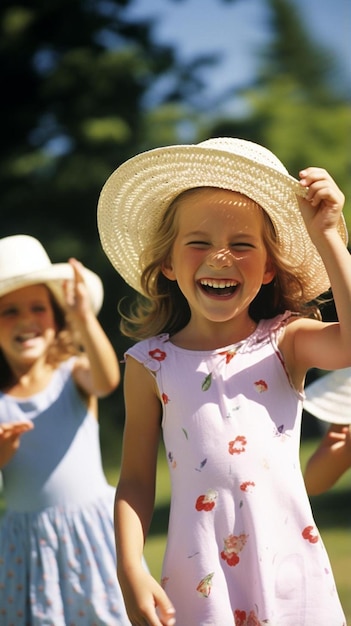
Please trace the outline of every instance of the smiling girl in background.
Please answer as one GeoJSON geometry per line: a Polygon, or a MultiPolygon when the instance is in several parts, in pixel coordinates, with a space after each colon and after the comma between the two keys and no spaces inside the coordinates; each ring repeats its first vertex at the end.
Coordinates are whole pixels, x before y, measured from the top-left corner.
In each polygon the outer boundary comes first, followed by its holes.
{"type": "Polygon", "coordinates": [[[103,300],[102,284],[98,276],[73,259],[68,263],[52,264],[40,242],[26,235],[16,235],[0,240],[0,467],[2,471],[6,511],[0,526],[0,619],[2,626],[40,626],[44,624],[67,625],[125,626],[129,624],[115,572],[116,567],[112,517],[114,489],[107,483],[103,472],[99,443],[97,399],[111,393],[120,381],[119,365],[114,350],[96,317],[103,300]]]}

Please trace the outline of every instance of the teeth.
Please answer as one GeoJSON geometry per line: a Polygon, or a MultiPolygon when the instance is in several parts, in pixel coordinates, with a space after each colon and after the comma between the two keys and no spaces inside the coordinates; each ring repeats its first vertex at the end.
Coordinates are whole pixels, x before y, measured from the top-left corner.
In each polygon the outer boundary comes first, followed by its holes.
{"type": "Polygon", "coordinates": [[[19,338],[22,342],[23,341],[29,340],[36,337],[36,333],[32,332],[30,333],[24,333],[19,336],[19,338]]]}
{"type": "Polygon", "coordinates": [[[238,283],[235,281],[230,280],[226,281],[219,281],[208,279],[201,279],[200,284],[201,282],[201,285],[210,287],[218,289],[231,287],[235,287],[238,283]]]}

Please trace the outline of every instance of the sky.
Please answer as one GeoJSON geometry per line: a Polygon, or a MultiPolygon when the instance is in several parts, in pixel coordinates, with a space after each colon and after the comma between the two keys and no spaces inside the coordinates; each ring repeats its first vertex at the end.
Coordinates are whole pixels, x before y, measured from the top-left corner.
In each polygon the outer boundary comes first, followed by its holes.
{"type": "MultiPolygon", "coordinates": [[[[206,69],[206,79],[209,93],[217,94],[230,87],[241,87],[246,85],[255,74],[259,57],[259,49],[269,41],[269,33],[266,26],[268,13],[264,0],[238,0],[230,5],[222,0],[184,0],[180,3],[169,0],[134,0],[129,11],[130,15],[141,17],[156,17],[158,22],[154,32],[155,39],[162,43],[168,43],[176,47],[181,60],[187,60],[200,53],[221,53],[222,59],[215,69],[206,69]]],[[[306,28],[315,42],[335,54],[340,70],[351,89],[351,0],[289,0],[299,11],[306,28]]]]}

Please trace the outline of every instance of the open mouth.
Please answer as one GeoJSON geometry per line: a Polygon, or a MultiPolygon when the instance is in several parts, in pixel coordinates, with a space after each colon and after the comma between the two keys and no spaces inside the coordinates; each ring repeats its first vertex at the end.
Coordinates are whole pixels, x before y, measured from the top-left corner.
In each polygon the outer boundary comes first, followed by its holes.
{"type": "Polygon", "coordinates": [[[31,332],[27,332],[29,333],[22,333],[22,334],[17,336],[16,340],[20,343],[25,343],[34,339],[37,337],[37,333],[31,332]]]}
{"type": "Polygon", "coordinates": [[[199,281],[202,289],[207,293],[213,295],[220,296],[224,296],[233,295],[237,288],[238,284],[236,281],[223,279],[219,279],[215,280],[211,279],[202,279],[199,281]]]}

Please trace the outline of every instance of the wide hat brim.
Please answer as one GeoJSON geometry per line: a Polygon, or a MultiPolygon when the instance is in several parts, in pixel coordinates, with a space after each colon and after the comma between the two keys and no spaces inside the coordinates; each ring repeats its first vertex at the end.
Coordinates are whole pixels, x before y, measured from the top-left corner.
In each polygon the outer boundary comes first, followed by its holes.
{"type": "Polygon", "coordinates": [[[319,419],[327,422],[342,425],[347,425],[351,424],[351,368],[345,368],[324,375],[316,380],[306,387],[305,392],[304,409],[319,419]]]}
{"type": "MultiPolygon", "coordinates": [[[[69,281],[74,279],[74,272],[72,266],[68,263],[53,263],[47,267],[36,271],[32,271],[25,274],[13,275],[6,279],[0,280],[0,297],[18,289],[35,284],[46,284],[56,298],[62,308],[66,308],[63,285],[65,281],[69,281]]],[[[84,280],[89,296],[91,305],[95,315],[100,311],[103,301],[104,294],[102,282],[98,275],[84,266],[82,270],[84,280]]]]}
{"type": "MultiPolygon", "coordinates": [[[[123,163],[108,179],[100,194],[97,217],[99,234],[104,251],[117,271],[131,287],[142,293],[140,281],[141,271],[139,259],[145,247],[150,241],[170,203],[184,190],[199,187],[216,187],[239,192],[251,198],[265,210],[272,220],[283,255],[291,264],[303,284],[307,301],[313,299],[328,290],[330,283],[323,263],[309,236],[299,209],[296,195],[304,196],[306,191],[296,179],[289,175],[285,168],[271,152],[251,142],[229,138],[211,139],[196,145],[178,145],[151,150],[140,154],[123,163]]],[[[347,232],[344,219],[340,218],[339,231],[343,241],[347,244],[347,232]]]]}

